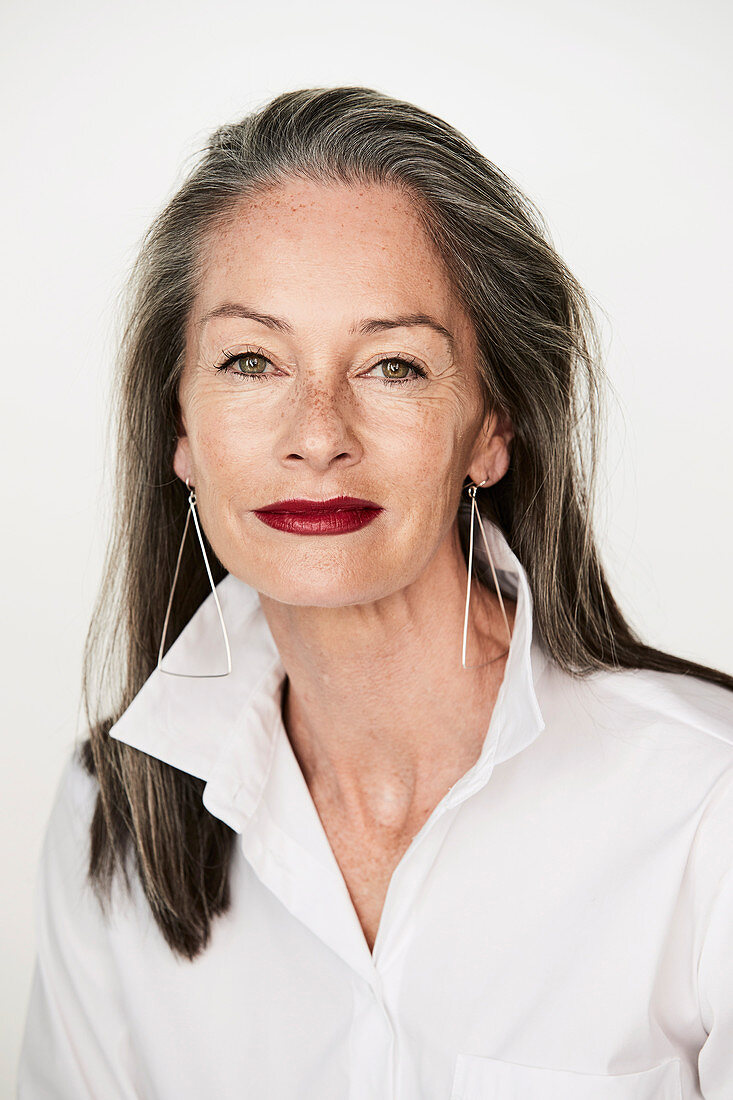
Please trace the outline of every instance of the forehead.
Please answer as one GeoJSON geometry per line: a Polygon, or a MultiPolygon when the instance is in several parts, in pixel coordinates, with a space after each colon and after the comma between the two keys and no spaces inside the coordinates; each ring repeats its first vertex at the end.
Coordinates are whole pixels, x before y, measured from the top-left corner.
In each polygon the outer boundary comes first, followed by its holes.
{"type": "Polygon", "coordinates": [[[449,314],[455,306],[452,284],[409,196],[395,187],[376,185],[323,184],[295,179],[242,202],[224,224],[211,235],[203,249],[203,275],[199,287],[198,314],[239,293],[247,297],[266,295],[272,305],[272,296],[312,302],[331,302],[334,307],[358,297],[358,304],[384,305],[418,309],[438,308],[449,314]]]}

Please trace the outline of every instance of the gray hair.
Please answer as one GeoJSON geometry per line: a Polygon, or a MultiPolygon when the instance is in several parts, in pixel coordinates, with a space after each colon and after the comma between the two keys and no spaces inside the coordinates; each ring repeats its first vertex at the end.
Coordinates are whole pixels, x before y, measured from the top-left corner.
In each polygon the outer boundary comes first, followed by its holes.
{"type": "MultiPolygon", "coordinates": [[[[116,428],[116,521],[85,648],[83,688],[89,735],[79,750],[87,770],[98,778],[99,790],[91,832],[90,878],[104,907],[116,866],[127,876],[125,854],[131,851],[151,910],[172,950],[191,960],[207,945],[212,920],[229,907],[229,859],[234,833],[202,805],[203,782],[108,736],[108,731],[154,669],[186,508],[186,493],[171,466],[180,427],[178,389],[185,353],[185,327],[198,289],[206,243],[245,200],[293,178],[329,183],[391,185],[408,195],[476,331],[485,412],[495,409],[508,416],[514,430],[509,471],[498,483],[478,490],[481,514],[499,526],[526,571],[534,602],[534,627],[550,659],[575,677],[601,669],[642,668],[693,675],[733,690],[732,676],[645,645],[626,621],[609,588],[594,540],[592,519],[605,383],[598,334],[587,297],[556,251],[540,213],[508,178],[451,125],[414,105],[364,86],[287,91],[236,123],[221,126],[211,136],[193,169],[145,234],[128,283],[114,409],[116,428]]],[[[182,559],[168,638],[171,644],[210,590],[191,539],[182,559]]],[[[457,517],[462,548],[467,551],[470,502],[465,497],[457,517]]],[[[215,583],[226,574],[206,540],[215,583]]],[[[478,540],[474,569],[480,583],[487,575],[478,540]]]]}

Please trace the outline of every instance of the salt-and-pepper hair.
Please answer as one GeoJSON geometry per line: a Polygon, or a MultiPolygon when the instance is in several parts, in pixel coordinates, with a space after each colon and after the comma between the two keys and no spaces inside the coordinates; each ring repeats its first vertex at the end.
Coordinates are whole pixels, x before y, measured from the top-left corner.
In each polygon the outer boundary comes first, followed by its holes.
{"type": "MultiPolygon", "coordinates": [[[[460,132],[431,113],[368,87],[306,88],[283,93],[237,122],[221,126],[212,134],[189,172],[146,232],[124,291],[112,421],[116,433],[111,530],[105,569],[84,649],[83,697],[90,735],[80,747],[83,763],[100,782],[91,834],[90,879],[105,906],[116,867],[126,875],[130,854],[157,923],[173,951],[190,960],[207,946],[212,920],[229,906],[229,858],[235,833],[202,805],[203,782],[108,736],[108,731],[154,669],[187,505],[185,489],[171,468],[179,426],[178,385],[184,360],[186,322],[196,295],[206,243],[244,200],[293,177],[329,183],[392,185],[408,195],[476,331],[485,412],[494,408],[509,416],[514,431],[509,472],[495,485],[480,489],[477,500],[483,515],[500,526],[527,573],[533,597],[535,627],[552,662],[578,677],[602,668],[642,668],[688,673],[733,689],[733,677],[643,644],[611,595],[593,535],[594,497],[608,383],[601,362],[600,340],[588,298],[555,249],[541,214],[513,182],[460,132]]],[[[183,555],[168,637],[171,644],[210,590],[194,539],[183,555]]],[[[465,554],[471,502],[465,494],[457,519],[465,554]]],[[[215,583],[226,573],[207,544],[215,583]]],[[[476,579],[485,580],[485,565],[478,550],[476,579]]]]}

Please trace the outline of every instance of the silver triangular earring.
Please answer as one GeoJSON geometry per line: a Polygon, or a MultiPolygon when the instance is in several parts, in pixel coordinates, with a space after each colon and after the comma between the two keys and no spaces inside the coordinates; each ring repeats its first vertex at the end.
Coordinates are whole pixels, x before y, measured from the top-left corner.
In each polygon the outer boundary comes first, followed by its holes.
{"type": "Polygon", "coordinates": [[[472,504],[470,526],[467,590],[464,620],[462,658],[463,669],[470,669],[484,667],[509,653],[509,649],[502,654],[480,665],[466,665],[466,648],[469,608],[473,566],[474,528],[474,515],[478,519],[495,586],[507,632],[509,644],[511,646],[512,635],[505,609],[503,600],[486,534],[476,500],[477,489],[485,485],[489,479],[485,479],[477,485],[473,483],[467,488],[472,504]]]}
{"type": "Polygon", "coordinates": [[[186,487],[189,491],[188,503],[189,509],[179,550],[173,582],[167,608],[158,658],[157,670],[170,675],[198,678],[218,677],[230,674],[232,669],[231,655],[229,641],[216,589],[204,545],[196,509],[196,502],[195,489],[190,485],[189,478],[186,478],[186,487]],[[193,517],[210,585],[223,634],[227,657],[227,671],[214,673],[188,673],[171,671],[161,667],[169,618],[187,531],[191,515],[193,517]]]}

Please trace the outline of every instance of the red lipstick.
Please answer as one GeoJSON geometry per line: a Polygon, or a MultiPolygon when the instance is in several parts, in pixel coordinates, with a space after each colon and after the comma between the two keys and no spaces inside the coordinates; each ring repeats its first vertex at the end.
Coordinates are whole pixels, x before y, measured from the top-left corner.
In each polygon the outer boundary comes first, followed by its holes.
{"type": "Polygon", "coordinates": [[[254,511],[255,515],[272,528],[292,533],[313,535],[340,534],[359,529],[373,520],[383,509],[372,501],[346,496],[321,500],[293,499],[276,502],[254,511]]]}

